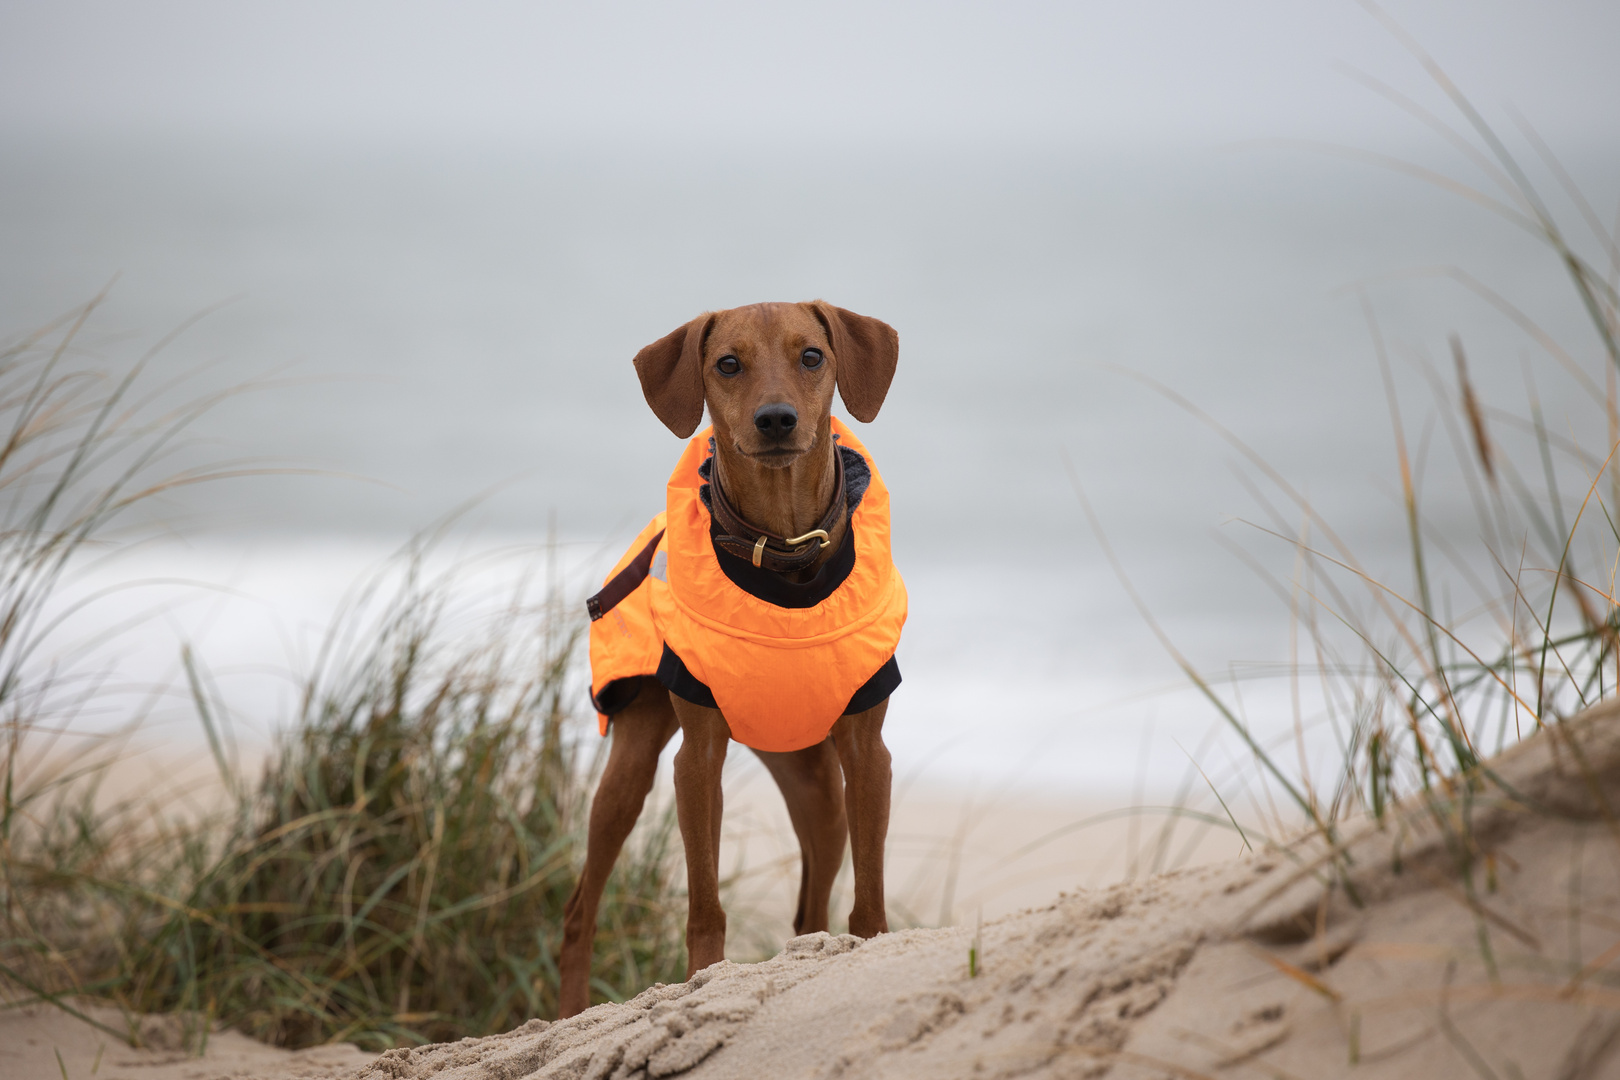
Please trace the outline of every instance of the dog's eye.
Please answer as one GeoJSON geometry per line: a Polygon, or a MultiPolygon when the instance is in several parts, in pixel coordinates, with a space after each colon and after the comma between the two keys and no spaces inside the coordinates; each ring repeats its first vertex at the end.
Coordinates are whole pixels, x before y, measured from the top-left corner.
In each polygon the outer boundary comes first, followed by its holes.
{"type": "Polygon", "coordinates": [[[803,351],[801,355],[801,363],[805,368],[812,369],[819,367],[823,361],[823,354],[820,349],[810,348],[803,351]]]}
{"type": "Polygon", "coordinates": [[[737,374],[741,369],[741,364],[735,356],[727,355],[720,358],[716,364],[716,368],[721,374],[729,376],[737,374]]]}

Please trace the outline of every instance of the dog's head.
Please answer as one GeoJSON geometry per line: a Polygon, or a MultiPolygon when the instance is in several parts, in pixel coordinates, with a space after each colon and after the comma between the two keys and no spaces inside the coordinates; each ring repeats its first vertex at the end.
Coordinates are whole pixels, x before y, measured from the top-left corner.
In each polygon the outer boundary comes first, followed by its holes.
{"type": "Polygon", "coordinates": [[[877,416],[897,366],[898,334],[886,323],[818,301],[803,303],[765,303],[704,314],[641,350],[633,360],[647,401],[657,417],[679,437],[687,438],[698,428],[706,402],[719,441],[764,466],[784,468],[812,448],[828,423],[834,385],[851,415],[866,423],[877,416]]]}

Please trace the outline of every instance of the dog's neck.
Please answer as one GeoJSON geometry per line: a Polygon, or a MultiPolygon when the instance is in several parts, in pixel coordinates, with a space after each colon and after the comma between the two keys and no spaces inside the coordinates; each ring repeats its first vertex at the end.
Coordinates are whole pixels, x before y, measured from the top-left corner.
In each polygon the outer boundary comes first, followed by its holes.
{"type": "MultiPolygon", "coordinates": [[[[799,536],[816,528],[834,498],[840,495],[837,482],[836,449],[829,420],[822,420],[815,445],[787,467],[768,467],[741,454],[727,438],[715,440],[715,463],[722,488],[737,513],[754,526],[787,537],[799,536]]],[[[808,580],[838,549],[848,528],[848,513],[842,513],[809,568],[787,576],[794,580],[808,580]]]]}

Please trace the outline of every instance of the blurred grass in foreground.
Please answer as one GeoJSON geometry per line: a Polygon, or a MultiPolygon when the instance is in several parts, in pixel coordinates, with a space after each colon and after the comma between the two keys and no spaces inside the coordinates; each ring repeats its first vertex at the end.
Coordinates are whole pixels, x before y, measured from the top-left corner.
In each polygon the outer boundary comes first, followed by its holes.
{"type": "Polygon", "coordinates": [[[1479,392],[1462,337],[1453,332],[1440,362],[1421,344],[1387,340],[1365,282],[1356,287],[1389,407],[1410,576],[1405,585],[1377,575],[1293,481],[1220,421],[1171,388],[1135,371],[1114,370],[1149,387],[1211,430],[1241,458],[1241,477],[1260,508],[1253,534],[1285,551],[1291,570],[1276,572],[1275,546],[1250,547],[1218,537],[1280,599],[1290,625],[1292,732],[1262,739],[1247,720],[1240,679],[1212,680],[1175,647],[1125,573],[1071,465],[1076,492],[1115,573],[1162,644],[1241,744],[1245,759],[1229,771],[1192,769],[1179,806],[1171,807],[1144,870],[1162,869],[1176,828],[1222,821],[1248,844],[1285,845],[1303,824],[1339,856],[1325,874],[1351,893],[1345,826],[1368,819],[1382,827],[1418,806],[1447,827],[1459,882],[1471,898],[1485,849],[1470,827],[1474,796],[1492,774],[1489,759],[1515,741],[1613,696],[1620,690],[1620,378],[1620,219],[1609,228],[1530,122],[1510,112],[1522,143],[1555,186],[1577,228],[1570,230],[1507,142],[1418,43],[1371,0],[1360,2],[1412,54],[1456,116],[1449,121],[1415,99],[1360,72],[1351,75],[1441,137],[1475,174],[1461,179],[1414,163],[1356,150],[1295,142],[1276,145],[1345,157],[1414,178],[1458,196],[1542,242],[1571,289],[1593,335],[1581,345],[1567,347],[1514,302],[1460,267],[1427,268],[1416,275],[1454,283],[1516,329],[1497,351],[1519,348],[1526,388],[1524,409],[1495,407],[1479,392]],[[1397,357],[1411,364],[1433,396],[1414,451],[1391,363],[1397,357]],[[1460,531],[1424,514],[1424,481],[1455,484],[1465,492],[1474,520],[1460,531]],[[1538,389],[1555,385],[1584,408],[1549,425],[1538,389]],[[1313,768],[1307,732],[1329,732],[1334,753],[1313,768]],[[1199,783],[1214,797],[1206,812],[1189,809],[1199,783]]]}
{"type": "MultiPolygon", "coordinates": [[[[461,609],[467,564],[429,577],[424,566],[433,542],[420,541],[357,592],[335,625],[302,692],[302,706],[255,782],[233,767],[227,717],[188,650],[184,657],[191,695],[227,791],[226,809],[195,814],[139,796],[109,801],[101,787],[141,720],[133,715],[112,734],[88,739],[73,725],[107,690],[95,672],[42,668],[36,656],[51,637],[51,597],[75,556],[106,540],[120,513],[178,485],[237,474],[235,465],[162,475],[164,452],[218,394],[166,411],[136,400],[149,357],[116,379],[93,362],[75,363],[75,339],[96,305],[0,353],[0,415],[10,439],[0,450],[0,709],[5,710],[4,803],[0,826],[0,977],[25,993],[12,1006],[44,998],[72,1011],[78,995],[109,999],[132,1013],[178,1011],[190,1018],[191,1045],[200,1050],[216,1021],[286,1046],[345,1040],[376,1048],[505,1031],[534,1016],[554,1016],[562,905],[573,885],[575,850],[596,768],[580,756],[570,709],[579,688],[570,677],[582,620],[523,577],[497,612],[474,619],[461,609]]],[[[626,849],[604,898],[594,969],[599,999],[621,998],[685,973],[672,807],[654,808],[626,849]]],[[[134,1022],[119,1037],[139,1039],[134,1022]]]]}

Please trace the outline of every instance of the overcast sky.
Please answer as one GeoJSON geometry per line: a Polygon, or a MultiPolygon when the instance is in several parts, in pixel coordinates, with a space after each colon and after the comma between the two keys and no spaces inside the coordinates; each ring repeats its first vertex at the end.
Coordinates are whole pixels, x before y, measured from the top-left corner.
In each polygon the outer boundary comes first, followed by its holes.
{"type": "MultiPolygon", "coordinates": [[[[1334,68],[1343,61],[1415,92],[1426,88],[1411,59],[1355,0],[1149,0],[1145,2],[846,3],[490,2],[132,0],[5,0],[0,5],[0,126],[15,131],[304,135],[425,140],[454,135],[516,139],[706,140],[716,153],[768,139],[813,139],[821,149],[849,141],[1010,139],[1063,145],[1178,144],[1294,134],[1387,141],[1401,137],[1390,108],[1334,68]]],[[[1493,106],[1509,99],[1564,144],[1612,138],[1620,123],[1620,1],[1596,0],[1389,0],[1388,8],[1459,80],[1493,106]]]]}

